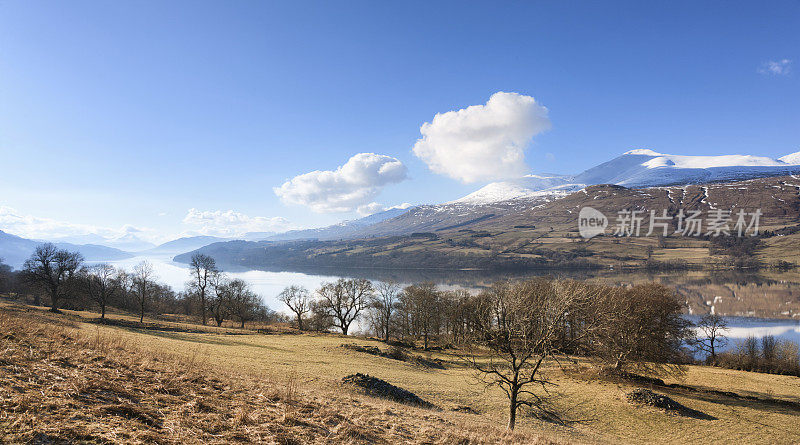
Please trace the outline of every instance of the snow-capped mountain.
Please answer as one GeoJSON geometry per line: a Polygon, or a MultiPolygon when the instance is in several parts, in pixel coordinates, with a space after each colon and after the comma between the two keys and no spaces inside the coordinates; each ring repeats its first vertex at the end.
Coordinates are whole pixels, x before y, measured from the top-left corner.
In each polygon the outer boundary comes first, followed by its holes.
{"type": "Polygon", "coordinates": [[[589,169],[577,175],[549,175],[545,176],[531,175],[514,180],[491,183],[471,194],[454,201],[459,203],[482,204],[512,200],[535,198],[546,196],[561,196],[589,185],[612,184],[633,188],[743,180],[763,177],[787,175],[800,173],[800,152],[787,155],[777,159],[766,157],[747,155],[696,156],[662,154],[648,149],[635,149],[627,152],[616,158],[589,169]]]}
{"type": "Polygon", "coordinates": [[[454,201],[452,203],[475,204],[484,204],[520,198],[527,198],[535,196],[558,195],[564,195],[583,187],[575,184],[572,176],[562,175],[528,175],[518,179],[491,183],[475,192],[454,201]]]}
{"type": "Polygon", "coordinates": [[[783,162],[787,164],[790,164],[795,165],[800,164],[800,152],[796,152],[782,157],[778,159],[778,160],[783,162]]]}

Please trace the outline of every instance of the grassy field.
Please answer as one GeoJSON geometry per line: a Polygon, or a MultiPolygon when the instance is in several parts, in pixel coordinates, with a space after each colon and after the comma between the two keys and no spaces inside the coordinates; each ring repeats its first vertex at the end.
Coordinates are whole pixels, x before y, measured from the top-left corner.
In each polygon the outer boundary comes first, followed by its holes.
{"type": "MultiPolygon", "coordinates": [[[[270,441],[280,443],[328,442],[527,443],[799,443],[800,408],[779,401],[800,402],[800,378],[692,366],[679,382],[689,388],[652,388],[716,419],[705,420],[668,414],[658,409],[631,405],[624,396],[637,386],[633,382],[602,380],[584,367],[567,373],[554,368],[548,370],[556,383],[554,403],[568,421],[564,426],[523,415],[513,436],[504,432],[505,396],[497,389],[485,390],[453,352],[408,352],[444,362],[444,370],[363,353],[341,347],[346,343],[385,347],[381,342],[329,334],[261,334],[233,329],[204,328],[178,323],[164,324],[164,330],[152,319],[150,329],[89,323],[97,314],[65,311],[63,315],[50,315],[39,309],[0,302],[0,350],[6,350],[0,362],[0,390],[8,395],[0,397],[0,428],[8,442],[33,440],[38,434],[56,438],[60,434],[96,441],[98,437],[171,443],[193,441],[270,441]],[[341,384],[342,377],[359,372],[372,375],[413,392],[442,410],[415,408],[362,395],[341,384]],[[142,410],[147,414],[122,414],[123,419],[137,419],[135,432],[119,421],[119,410],[97,408],[84,396],[87,387],[122,386],[122,393],[138,393],[139,406],[148,396],[157,401],[142,410]],[[55,372],[56,377],[34,384],[23,384],[25,366],[55,372]],[[69,434],[33,421],[52,416],[72,425],[69,434]],[[25,352],[18,340],[31,331],[30,352],[25,352]],[[55,386],[69,389],[69,395],[46,395],[55,386]],[[127,380],[120,364],[135,370],[127,380]],[[164,389],[165,381],[172,381],[173,389],[164,389]]],[[[111,314],[114,319],[132,321],[123,314],[111,314]]]]}

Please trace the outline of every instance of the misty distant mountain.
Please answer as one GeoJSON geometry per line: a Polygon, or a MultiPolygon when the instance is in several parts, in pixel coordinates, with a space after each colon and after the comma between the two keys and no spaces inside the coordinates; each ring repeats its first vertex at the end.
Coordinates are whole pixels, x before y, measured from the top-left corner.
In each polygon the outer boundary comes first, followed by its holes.
{"type": "Polygon", "coordinates": [[[277,232],[248,232],[243,235],[239,239],[250,241],[257,241],[266,239],[271,236],[276,235],[277,232]]]}
{"type": "MultiPolygon", "coordinates": [[[[45,241],[26,239],[0,231],[0,256],[3,260],[3,262],[17,269],[21,268],[25,260],[28,259],[38,245],[45,241]]],[[[81,253],[86,261],[96,262],[103,261],[114,261],[133,257],[134,255],[117,249],[105,246],[92,244],[84,244],[80,245],[76,244],[61,242],[54,243],[57,247],[81,253]]]]}
{"type": "Polygon", "coordinates": [[[85,245],[89,244],[109,247],[128,252],[138,252],[156,247],[155,244],[143,240],[132,233],[127,233],[118,237],[106,238],[97,234],[91,234],[71,236],[55,238],[50,240],[55,243],[66,243],[78,245],[85,245]]]}
{"type": "Polygon", "coordinates": [[[395,208],[376,213],[362,218],[350,221],[346,221],[333,225],[321,228],[290,231],[268,237],[262,240],[269,241],[310,240],[327,240],[347,238],[358,236],[360,231],[364,228],[375,224],[404,214],[410,211],[413,207],[409,208],[395,208]]]}
{"type": "Polygon", "coordinates": [[[192,237],[185,237],[167,242],[148,250],[140,253],[145,254],[177,254],[195,250],[213,243],[228,241],[231,239],[211,236],[194,236],[192,237]]]}

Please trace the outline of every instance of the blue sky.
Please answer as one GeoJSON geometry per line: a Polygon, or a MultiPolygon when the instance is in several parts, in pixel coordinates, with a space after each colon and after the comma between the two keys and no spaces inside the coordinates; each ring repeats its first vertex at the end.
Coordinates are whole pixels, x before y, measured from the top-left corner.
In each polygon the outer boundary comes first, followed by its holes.
{"type": "MultiPolygon", "coordinates": [[[[529,138],[524,162],[532,172],[575,173],[636,147],[676,154],[749,154],[776,157],[800,150],[800,4],[795,2],[395,2],[100,1],[82,2],[0,1],[0,205],[14,222],[0,229],[23,234],[63,235],[95,230],[107,237],[121,230],[143,230],[142,236],[160,240],[189,231],[222,233],[226,221],[241,228],[312,227],[357,217],[355,201],[385,206],[449,201],[473,191],[492,179],[438,173],[411,150],[421,136],[419,127],[441,113],[486,103],[495,92],[511,92],[535,98],[535,107],[546,106],[549,129],[522,129],[520,138],[529,138]],[[334,171],[359,152],[389,157],[366,160],[371,167],[398,160],[391,176],[367,176],[373,188],[341,205],[303,205],[309,194],[282,200],[273,190],[296,176],[317,170],[334,171]],[[196,218],[186,223],[190,208],[196,218]]],[[[338,182],[343,174],[326,182],[314,175],[315,186],[359,187],[338,182]]]]}

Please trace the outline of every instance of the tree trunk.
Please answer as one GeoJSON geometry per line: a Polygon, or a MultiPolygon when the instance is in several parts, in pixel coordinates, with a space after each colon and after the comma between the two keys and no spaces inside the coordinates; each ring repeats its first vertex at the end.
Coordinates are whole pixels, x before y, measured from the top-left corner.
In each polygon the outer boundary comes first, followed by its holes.
{"type": "Polygon", "coordinates": [[[241,323],[241,329],[244,329],[245,327],[245,320],[242,320],[241,323]]]}
{"type": "Polygon", "coordinates": [[[58,313],[59,312],[58,305],[58,298],[54,296],[51,296],[51,307],[50,311],[54,313],[58,313]]]}
{"type": "Polygon", "coordinates": [[[101,304],[101,319],[105,319],[106,307],[105,303],[101,304]]]}
{"type": "Polygon", "coordinates": [[[302,318],[300,314],[298,314],[297,317],[298,330],[302,331],[303,329],[302,318]]]}
{"type": "Polygon", "coordinates": [[[143,323],[144,311],[144,304],[143,302],[141,306],[140,319],[140,323],[143,323]]]}
{"type": "Polygon", "coordinates": [[[512,386],[510,393],[509,418],[507,428],[509,430],[514,430],[516,421],[517,400],[518,394],[518,388],[513,388],[512,386]]]}

